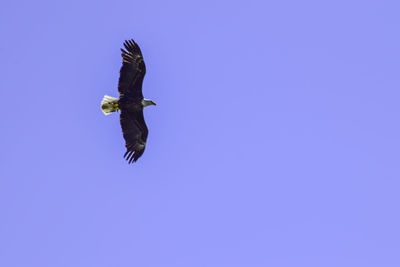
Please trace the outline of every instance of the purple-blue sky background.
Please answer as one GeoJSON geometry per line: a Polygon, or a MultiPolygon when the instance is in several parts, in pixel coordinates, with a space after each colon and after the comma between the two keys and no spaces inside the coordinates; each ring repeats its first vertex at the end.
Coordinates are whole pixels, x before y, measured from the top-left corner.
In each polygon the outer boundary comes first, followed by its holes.
{"type": "Polygon", "coordinates": [[[399,1],[121,1],[6,1],[0,9],[0,64],[2,105],[0,204],[0,266],[15,267],[109,267],[226,267],[302,266],[309,267],[400,266],[400,164],[400,74],[399,1]],[[117,113],[106,117],[101,113],[99,104],[104,94],[117,96],[117,83],[121,61],[119,48],[127,38],[134,38],[142,48],[147,65],[143,94],[159,104],[146,109],[145,116],[150,130],[147,149],[143,157],[134,165],[128,165],[122,157],[125,150],[117,113]]]}

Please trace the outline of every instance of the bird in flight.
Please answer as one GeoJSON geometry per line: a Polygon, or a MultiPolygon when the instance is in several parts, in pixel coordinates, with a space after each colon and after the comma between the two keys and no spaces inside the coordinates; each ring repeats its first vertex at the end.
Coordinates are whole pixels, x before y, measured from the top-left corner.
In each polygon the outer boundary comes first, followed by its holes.
{"type": "Polygon", "coordinates": [[[148,129],[145,122],[143,112],[144,107],[157,104],[151,100],[144,98],[142,92],[142,85],[146,70],[145,65],[141,51],[138,45],[132,39],[124,42],[125,49],[121,49],[122,53],[122,66],[120,70],[120,74],[118,86],[119,98],[117,98],[105,95],[101,102],[101,109],[104,114],[108,115],[120,109],[120,120],[123,136],[125,140],[126,151],[123,157],[130,163],[136,162],[143,154],[146,146],[146,142],[148,134],[148,129]]]}

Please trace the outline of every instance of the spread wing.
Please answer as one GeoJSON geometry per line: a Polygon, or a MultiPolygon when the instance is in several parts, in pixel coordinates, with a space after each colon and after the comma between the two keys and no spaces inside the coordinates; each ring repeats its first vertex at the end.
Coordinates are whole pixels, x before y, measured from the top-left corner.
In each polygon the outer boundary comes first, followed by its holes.
{"type": "Polygon", "coordinates": [[[131,101],[139,102],[143,99],[142,88],[143,79],[146,73],[146,69],[142,54],[140,49],[138,45],[132,40],[128,40],[124,42],[124,46],[126,50],[121,49],[122,53],[123,62],[122,66],[120,70],[120,75],[118,87],[118,90],[120,94],[120,99],[128,99],[131,101]]]}
{"type": "Polygon", "coordinates": [[[120,121],[124,138],[126,143],[127,150],[123,157],[130,163],[135,162],[144,152],[146,144],[148,133],[148,129],[144,120],[143,109],[139,110],[127,110],[121,109],[120,121]]]}

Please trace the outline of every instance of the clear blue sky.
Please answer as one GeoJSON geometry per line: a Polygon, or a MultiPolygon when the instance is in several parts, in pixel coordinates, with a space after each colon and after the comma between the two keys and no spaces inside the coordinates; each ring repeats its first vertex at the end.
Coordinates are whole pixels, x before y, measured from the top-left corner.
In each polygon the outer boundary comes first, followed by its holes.
{"type": "Polygon", "coordinates": [[[289,1],[73,1],[10,1],[3,3],[0,12],[1,104],[0,267],[126,267],[322,267],[400,267],[400,164],[400,74],[399,1],[289,1]],[[145,109],[145,117],[150,131],[145,154],[135,165],[128,165],[123,158],[124,144],[117,114],[105,117],[100,110],[100,101],[105,93],[117,97],[117,84],[121,59],[119,50],[124,40],[134,38],[142,48],[147,65],[143,94],[159,105],[145,109]]]}

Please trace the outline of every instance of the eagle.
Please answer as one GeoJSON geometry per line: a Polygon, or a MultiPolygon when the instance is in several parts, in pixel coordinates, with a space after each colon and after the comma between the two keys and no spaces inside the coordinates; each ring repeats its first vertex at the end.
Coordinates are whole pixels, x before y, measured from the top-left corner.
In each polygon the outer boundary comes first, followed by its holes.
{"type": "Polygon", "coordinates": [[[143,154],[146,146],[146,142],[148,135],[148,129],[144,119],[143,108],[152,105],[156,105],[156,103],[149,99],[143,98],[142,88],[143,80],[146,72],[146,68],[142,54],[138,45],[132,39],[125,41],[123,45],[125,49],[121,49],[122,63],[118,85],[119,98],[117,98],[105,95],[101,102],[101,109],[104,114],[108,115],[119,110],[120,112],[120,122],[125,143],[126,149],[124,157],[130,164],[137,161],[143,154]]]}

